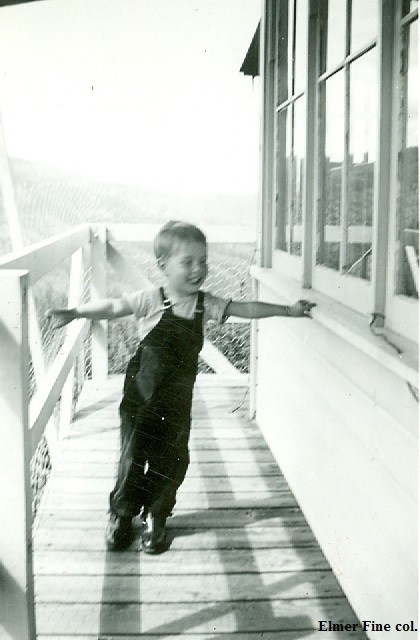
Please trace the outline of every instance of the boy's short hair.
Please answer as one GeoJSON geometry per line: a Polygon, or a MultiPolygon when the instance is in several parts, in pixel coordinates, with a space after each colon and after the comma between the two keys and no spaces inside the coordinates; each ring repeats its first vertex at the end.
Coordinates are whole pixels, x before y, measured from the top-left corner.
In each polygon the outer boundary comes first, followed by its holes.
{"type": "Polygon", "coordinates": [[[155,255],[157,259],[165,258],[169,257],[174,249],[176,244],[182,242],[198,242],[207,245],[207,240],[205,235],[199,228],[192,224],[180,221],[169,221],[159,231],[155,238],[153,247],[155,255]]]}

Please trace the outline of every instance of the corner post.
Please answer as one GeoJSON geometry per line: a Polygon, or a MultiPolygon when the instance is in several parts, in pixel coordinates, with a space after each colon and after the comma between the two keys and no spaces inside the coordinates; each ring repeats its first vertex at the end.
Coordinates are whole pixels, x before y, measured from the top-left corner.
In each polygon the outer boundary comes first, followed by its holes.
{"type": "Polygon", "coordinates": [[[314,151],[316,143],[316,124],[317,58],[309,53],[316,50],[318,24],[318,1],[310,0],[308,22],[308,54],[307,65],[308,69],[306,91],[306,121],[305,164],[304,203],[302,263],[303,261],[302,287],[308,289],[312,287],[313,252],[313,243],[314,225],[313,221],[315,208],[314,201],[315,155],[314,151]]]}
{"type": "Polygon", "coordinates": [[[4,490],[0,499],[2,518],[0,530],[0,584],[1,606],[0,635],[21,640],[32,640],[36,639],[32,547],[32,495],[30,481],[30,465],[31,449],[28,412],[29,398],[29,359],[28,322],[28,271],[1,269],[0,274],[0,289],[2,293],[2,303],[0,307],[0,413],[2,424],[0,431],[0,483],[4,490]]]}
{"type": "MultiPolygon", "coordinates": [[[[273,199],[273,170],[275,123],[275,81],[276,73],[275,69],[276,53],[275,49],[276,37],[276,5],[274,0],[261,0],[261,13],[259,55],[259,75],[261,79],[261,102],[260,125],[261,152],[259,178],[259,192],[257,238],[257,261],[259,266],[268,268],[272,266],[272,242],[273,210],[275,203],[273,199]]],[[[249,377],[250,395],[249,415],[251,419],[255,418],[256,412],[258,376],[257,372],[258,352],[258,321],[252,319],[251,324],[250,347],[250,373],[249,377]]],[[[252,285],[252,299],[258,299],[259,289],[257,281],[253,278],[252,285]]]]}
{"type": "MultiPolygon", "coordinates": [[[[249,415],[249,419],[255,419],[256,415],[257,397],[258,373],[258,320],[251,320],[250,345],[250,365],[249,382],[250,392],[249,415]]],[[[258,282],[254,277],[252,280],[252,300],[258,300],[259,296],[259,289],[258,282]]]]}
{"type": "Polygon", "coordinates": [[[261,79],[261,88],[262,100],[260,125],[261,147],[260,174],[259,213],[258,238],[258,245],[260,252],[260,267],[271,267],[272,259],[272,233],[274,201],[273,196],[273,179],[274,175],[273,164],[275,149],[274,137],[275,130],[275,60],[276,4],[271,0],[263,0],[260,34],[259,74],[261,79]]]}
{"type": "MultiPolygon", "coordinates": [[[[386,316],[387,281],[386,274],[388,267],[388,263],[392,258],[388,245],[388,220],[393,218],[390,214],[390,203],[396,201],[395,194],[391,192],[394,181],[390,179],[393,153],[397,158],[394,127],[382,126],[382,122],[392,122],[393,114],[393,107],[398,114],[395,102],[399,93],[395,89],[399,59],[394,56],[394,43],[395,25],[397,5],[393,0],[384,0],[379,4],[380,12],[378,46],[379,72],[379,126],[377,146],[377,158],[380,159],[378,169],[375,174],[373,201],[374,209],[373,215],[372,244],[372,280],[374,284],[373,303],[372,311],[386,316]]],[[[391,208],[396,205],[391,204],[391,208]]]]}
{"type": "MultiPolygon", "coordinates": [[[[92,228],[91,247],[91,266],[92,270],[91,279],[91,300],[96,301],[107,296],[107,290],[106,272],[107,264],[106,257],[107,229],[105,225],[96,225],[92,228]]],[[[92,380],[99,383],[106,381],[108,374],[108,357],[107,334],[107,320],[97,320],[92,322],[92,380]]]]}

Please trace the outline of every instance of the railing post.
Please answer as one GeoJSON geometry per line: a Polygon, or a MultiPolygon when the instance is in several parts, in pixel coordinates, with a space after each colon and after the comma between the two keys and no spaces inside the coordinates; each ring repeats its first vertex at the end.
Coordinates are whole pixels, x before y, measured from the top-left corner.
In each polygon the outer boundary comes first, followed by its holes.
{"type": "Polygon", "coordinates": [[[32,501],[30,481],[30,448],[28,420],[29,377],[28,310],[28,275],[26,271],[1,269],[0,274],[0,286],[2,301],[0,309],[0,414],[1,418],[0,441],[0,485],[2,489],[0,503],[1,520],[0,533],[0,596],[1,602],[0,635],[17,640],[35,640],[36,635],[35,622],[32,556],[32,501]]]}
{"type": "MultiPolygon", "coordinates": [[[[249,408],[249,415],[250,419],[254,419],[256,414],[256,402],[258,378],[257,374],[258,354],[258,320],[251,320],[250,343],[250,367],[249,384],[250,390],[249,395],[250,399],[249,408]]],[[[252,300],[258,300],[259,293],[258,288],[258,283],[256,279],[252,278],[252,300]]]]}
{"type": "MultiPolygon", "coordinates": [[[[91,253],[91,266],[92,270],[91,281],[91,300],[94,301],[106,297],[107,293],[106,270],[107,265],[106,258],[107,229],[105,225],[95,225],[92,230],[91,253]]],[[[107,320],[92,321],[92,379],[96,382],[102,382],[107,379],[108,373],[107,320]]]]}

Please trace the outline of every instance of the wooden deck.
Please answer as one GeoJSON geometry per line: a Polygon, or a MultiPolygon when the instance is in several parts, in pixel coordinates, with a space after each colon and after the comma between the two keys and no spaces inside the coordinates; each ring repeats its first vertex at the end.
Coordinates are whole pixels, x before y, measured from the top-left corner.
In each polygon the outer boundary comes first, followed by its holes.
{"type": "MultiPolygon", "coordinates": [[[[318,620],[348,624],[357,621],[256,425],[247,419],[246,387],[231,385],[216,375],[200,376],[195,393],[191,450],[192,461],[173,516],[168,522],[171,545],[169,551],[153,557],[140,552],[140,530],[129,550],[122,552],[106,552],[104,538],[107,516],[107,498],[113,484],[118,447],[118,407],[123,377],[112,377],[98,390],[86,382],[75,420],[62,448],[62,454],[48,483],[35,525],[34,548],[38,637],[44,640],[59,637],[63,640],[104,638],[212,640],[294,640],[298,638],[319,639],[318,620]]],[[[363,633],[328,632],[328,640],[365,637],[363,633]]]]}

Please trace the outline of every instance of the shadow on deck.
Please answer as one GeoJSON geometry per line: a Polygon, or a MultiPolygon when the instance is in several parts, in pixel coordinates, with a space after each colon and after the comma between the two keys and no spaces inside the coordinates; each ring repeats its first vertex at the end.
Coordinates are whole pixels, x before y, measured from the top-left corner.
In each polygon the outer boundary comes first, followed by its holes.
{"type": "MultiPolygon", "coordinates": [[[[190,469],[180,491],[173,517],[168,522],[171,546],[165,554],[150,557],[140,551],[140,529],[129,550],[122,552],[106,552],[104,540],[108,494],[113,485],[118,448],[118,410],[123,377],[112,377],[98,389],[86,383],[71,430],[63,443],[62,453],[47,486],[35,525],[34,546],[37,627],[39,638],[83,639],[140,637],[144,640],[176,637],[191,640],[236,640],[319,638],[319,620],[356,625],[357,620],[338,584],[255,423],[247,419],[246,387],[215,375],[201,375],[194,396],[190,469]]],[[[328,639],[366,636],[360,632],[329,632],[328,639]]]]}

